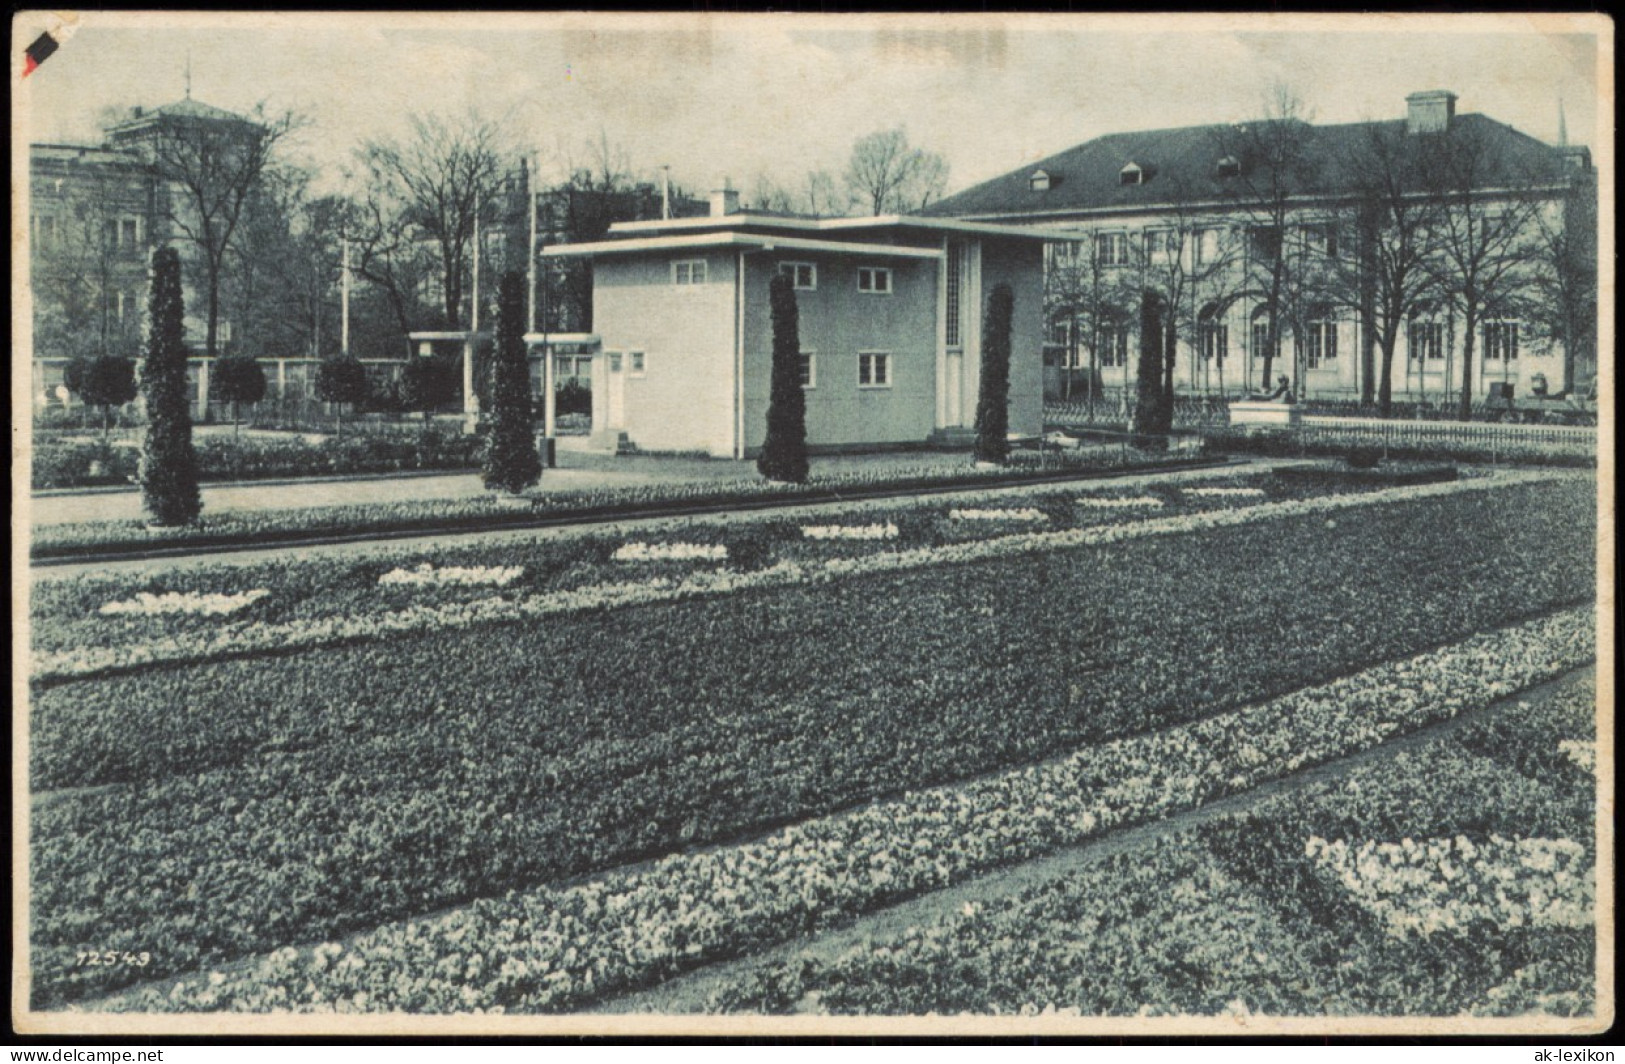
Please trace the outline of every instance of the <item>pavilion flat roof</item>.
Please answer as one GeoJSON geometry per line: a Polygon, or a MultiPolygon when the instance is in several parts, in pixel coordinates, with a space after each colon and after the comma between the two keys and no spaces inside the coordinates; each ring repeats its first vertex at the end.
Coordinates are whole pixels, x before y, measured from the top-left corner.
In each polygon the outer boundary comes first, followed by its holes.
{"type": "Polygon", "coordinates": [[[554,246],[544,250],[543,256],[550,257],[622,255],[666,251],[729,249],[771,251],[775,250],[825,252],[868,256],[935,260],[942,257],[941,249],[842,241],[822,240],[768,233],[748,233],[727,230],[718,232],[633,238],[554,246]]]}

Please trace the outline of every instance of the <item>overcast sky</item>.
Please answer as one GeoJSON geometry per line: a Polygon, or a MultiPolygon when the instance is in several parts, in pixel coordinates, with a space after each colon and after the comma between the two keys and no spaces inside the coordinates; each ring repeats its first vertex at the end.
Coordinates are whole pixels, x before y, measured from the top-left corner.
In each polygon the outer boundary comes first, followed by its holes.
{"type": "MultiPolygon", "coordinates": [[[[745,190],[760,171],[792,184],[813,167],[841,171],[857,136],[903,124],[912,142],[947,157],[952,192],[1108,132],[1238,120],[1256,116],[1266,87],[1277,81],[1295,88],[1320,123],[1401,117],[1408,92],[1445,87],[1460,94],[1459,110],[1485,113],[1547,142],[1556,142],[1561,97],[1571,142],[1603,145],[1597,85],[1612,69],[1599,71],[1597,21],[1552,16],[1443,22],[1387,16],[1354,21],[1285,17],[1106,16],[1008,17],[708,16],[274,16],[86,14],[78,32],[24,83],[14,102],[28,140],[96,142],[96,114],[106,106],[161,105],[183,97],[188,54],[195,100],[242,111],[261,101],[307,113],[312,123],[294,147],[334,181],[352,149],[368,136],[401,133],[411,112],[507,116],[516,134],[555,166],[603,133],[651,178],[666,163],[677,182],[701,192],[725,175],[745,190]]],[[[38,21],[17,26],[24,43],[38,21]]]]}

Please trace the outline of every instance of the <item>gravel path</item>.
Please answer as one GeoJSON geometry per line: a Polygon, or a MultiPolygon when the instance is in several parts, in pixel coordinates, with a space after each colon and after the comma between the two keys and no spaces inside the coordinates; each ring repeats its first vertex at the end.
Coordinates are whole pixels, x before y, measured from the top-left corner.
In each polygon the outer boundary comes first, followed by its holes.
{"type": "Polygon", "coordinates": [[[843,928],[781,944],[758,954],[694,970],[647,990],[611,997],[584,1007],[582,1012],[676,1014],[704,1012],[706,1001],[718,990],[741,979],[752,970],[805,955],[828,961],[869,940],[880,941],[903,934],[911,927],[932,924],[960,912],[967,903],[984,903],[1029,890],[1168,835],[1186,832],[1212,819],[1248,810],[1274,797],[1345,776],[1357,768],[1415,748],[1518,705],[1549,697],[1561,688],[1594,677],[1596,667],[1587,665],[1505,698],[1347,756],[1263,784],[1252,789],[1167,818],[1113,831],[1084,843],[865,915],[843,928]]]}

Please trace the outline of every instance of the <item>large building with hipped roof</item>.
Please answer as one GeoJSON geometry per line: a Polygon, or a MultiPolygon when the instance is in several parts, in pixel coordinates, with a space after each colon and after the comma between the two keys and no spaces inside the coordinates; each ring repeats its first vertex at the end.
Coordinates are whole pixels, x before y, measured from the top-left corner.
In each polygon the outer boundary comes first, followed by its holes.
{"type": "Polygon", "coordinates": [[[926,216],[1067,231],[1074,239],[1052,245],[1048,254],[1046,316],[1050,389],[1075,380],[1129,397],[1134,389],[1141,295],[1150,289],[1171,300],[1179,334],[1173,379],[1180,392],[1232,396],[1273,383],[1277,372],[1290,376],[1299,394],[1355,399],[1376,389],[1381,275],[1370,258],[1386,252],[1368,227],[1373,179],[1383,170],[1401,185],[1402,198],[1425,215],[1429,201],[1448,204],[1418,226],[1418,240],[1440,246],[1448,228],[1470,220],[1490,245],[1475,251],[1460,231],[1458,241],[1495,280],[1495,293],[1479,307],[1469,346],[1464,312],[1450,291],[1448,254],[1415,272],[1390,372],[1395,397],[1441,400],[1459,393],[1471,348],[1471,388],[1477,396],[1508,385],[1523,395],[1542,378],[1551,391],[1586,387],[1596,375],[1595,333],[1551,314],[1555,243],[1572,265],[1596,267],[1596,180],[1587,148],[1546,144],[1484,114],[1457,113],[1455,93],[1429,90],[1407,96],[1404,118],[1320,126],[1297,120],[1124,132],[1100,136],[940,200],[925,210],[926,216]],[[1517,234],[1496,234],[1501,218],[1519,218],[1517,234]],[[1380,165],[1371,158],[1376,145],[1392,155],[1380,165]],[[1438,174],[1454,177],[1446,197],[1438,174]],[[1268,354],[1272,380],[1262,379],[1268,354]]]}

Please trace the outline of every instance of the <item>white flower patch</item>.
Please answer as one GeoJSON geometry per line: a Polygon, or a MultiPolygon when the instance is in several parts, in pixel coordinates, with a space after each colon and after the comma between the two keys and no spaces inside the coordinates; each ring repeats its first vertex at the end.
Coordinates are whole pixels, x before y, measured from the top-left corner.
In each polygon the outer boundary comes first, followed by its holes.
{"type": "Polygon", "coordinates": [[[1595,904],[1594,868],[1584,866],[1585,848],[1573,840],[1536,838],[1508,839],[1496,835],[1480,845],[1460,835],[1454,838],[1355,843],[1310,837],[1304,851],[1326,874],[1347,890],[1361,907],[1383,922],[1394,938],[1467,928],[1470,924],[1487,922],[1503,927],[1586,927],[1592,923],[1595,904]]]}
{"type": "Polygon", "coordinates": [[[896,539],[899,534],[898,527],[894,523],[844,526],[840,525],[803,526],[801,530],[805,538],[824,540],[869,540],[896,539]]]}
{"type": "Polygon", "coordinates": [[[1180,489],[1186,494],[1199,496],[1262,497],[1266,494],[1263,489],[1255,487],[1215,487],[1193,487],[1180,489]]]}
{"type": "Polygon", "coordinates": [[[1040,510],[1033,508],[1018,508],[1016,509],[954,509],[949,511],[949,517],[954,520],[1021,521],[1041,521],[1046,519],[1046,515],[1040,510]]]}
{"type": "Polygon", "coordinates": [[[157,595],[145,592],[138,593],[133,599],[106,603],[98,612],[103,615],[153,615],[182,613],[221,616],[236,612],[269,595],[269,590],[255,589],[234,595],[172,592],[157,595]]]}
{"type": "Polygon", "coordinates": [[[1076,500],[1078,505],[1092,508],[1109,509],[1120,509],[1150,507],[1160,508],[1165,505],[1162,499],[1151,496],[1125,497],[1106,497],[1084,496],[1076,500]]]}
{"type": "Polygon", "coordinates": [[[1594,742],[1581,740],[1564,740],[1559,743],[1559,751],[1585,771],[1594,772],[1596,761],[1596,751],[1594,742]]]}
{"type": "Polygon", "coordinates": [[[727,556],[727,546],[720,544],[712,545],[688,543],[651,544],[639,542],[631,542],[623,545],[615,551],[612,557],[615,561],[628,562],[678,560],[725,560],[727,556]]]}
{"type": "Polygon", "coordinates": [[[428,563],[423,563],[413,569],[395,569],[379,577],[378,584],[387,586],[396,585],[418,586],[431,585],[488,586],[507,586],[523,574],[523,567],[454,567],[436,568],[428,563]]]}

